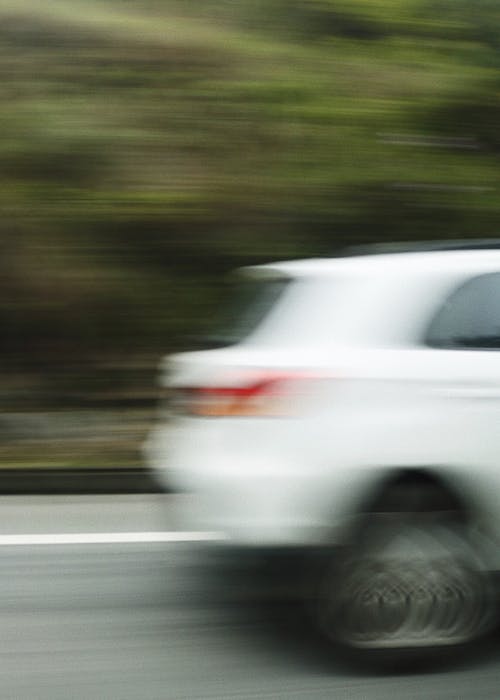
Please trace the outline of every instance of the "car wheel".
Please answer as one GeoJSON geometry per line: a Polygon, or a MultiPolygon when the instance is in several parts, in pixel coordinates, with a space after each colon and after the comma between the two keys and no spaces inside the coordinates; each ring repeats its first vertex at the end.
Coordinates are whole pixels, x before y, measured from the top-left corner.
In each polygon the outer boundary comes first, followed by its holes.
{"type": "Polygon", "coordinates": [[[490,579],[476,547],[470,542],[465,525],[441,522],[431,514],[412,517],[396,515],[371,517],[337,564],[323,576],[319,592],[318,616],[321,628],[328,637],[345,648],[361,653],[386,651],[395,656],[398,652],[412,650],[414,655],[422,656],[438,647],[454,647],[469,643],[485,633],[493,619],[493,594],[490,579]]]}

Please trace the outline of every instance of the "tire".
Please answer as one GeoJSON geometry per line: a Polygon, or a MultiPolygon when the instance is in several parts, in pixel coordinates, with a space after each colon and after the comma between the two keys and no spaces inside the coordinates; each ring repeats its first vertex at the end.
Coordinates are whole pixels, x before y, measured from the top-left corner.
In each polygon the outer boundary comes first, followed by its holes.
{"type": "Polygon", "coordinates": [[[328,568],[319,587],[317,613],[321,630],[336,644],[360,657],[392,661],[401,658],[425,659],[439,647],[443,651],[467,645],[485,634],[494,620],[493,586],[477,548],[470,540],[464,523],[441,520],[435,513],[372,515],[335,565],[328,568]]]}

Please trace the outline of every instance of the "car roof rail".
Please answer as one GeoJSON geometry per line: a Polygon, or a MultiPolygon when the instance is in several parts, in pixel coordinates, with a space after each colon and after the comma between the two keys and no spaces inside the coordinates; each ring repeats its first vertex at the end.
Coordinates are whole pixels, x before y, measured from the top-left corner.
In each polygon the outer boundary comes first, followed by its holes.
{"type": "Polygon", "coordinates": [[[421,252],[446,251],[487,250],[500,250],[500,238],[483,238],[479,239],[452,239],[434,240],[391,242],[360,244],[349,246],[340,249],[335,253],[340,257],[349,257],[369,255],[421,252]]]}

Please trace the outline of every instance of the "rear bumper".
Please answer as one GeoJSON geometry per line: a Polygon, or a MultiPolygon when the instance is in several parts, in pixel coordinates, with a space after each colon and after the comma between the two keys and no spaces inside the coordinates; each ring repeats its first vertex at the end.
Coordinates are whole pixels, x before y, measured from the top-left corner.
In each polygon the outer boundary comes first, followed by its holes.
{"type": "Polygon", "coordinates": [[[226,484],[222,487],[199,490],[195,493],[187,493],[182,496],[182,504],[177,510],[175,518],[177,528],[184,530],[202,532],[209,531],[219,536],[224,550],[229,551],[244,548],[257,550],[286,549],[320,546],[333,541],[332,526],[324,526],[314,520],[310,513],[298,510],[296,499],[288,499],[282,494],[273,490],[280,487],[275,483],[265,488],[259,488],[253,483],[251,488],[246,488],[240,483],[237,488],[226,484]]]}
{"type": "Polygon", "coordinates": [[[281,548],[321,546],[339,541],[343,528],[340,504],[346,505],[345,483],[336,483],[335,471],[322,472],[312,460],[307,464],[292,460],[291,454],[268,450],[258,444],[253,449],[235,450],[229,444],[195,426],[188,425],[178,428],[153,431],[144,446],[144,455],[158,482],[171,491],[184,494],[176,519],[179,529],[218,532],[227,544],[237,547],[276,547],[281,548]]]}
{"type": "Polygon", "coordinates": [[[216,473],[212,472],[166,468],[152,464],[156,480],[169,490],[182,495],[180,507],[176,511],[176,527],[184,530],[217,532],[228,545],[250,547],[274,547],[309,546],[331,541],[333,523],[329,520],[323,523],[320,516],[323,510],[318,500],[312,493],[312,484],[302,477],[268,475],[216,473]]]}

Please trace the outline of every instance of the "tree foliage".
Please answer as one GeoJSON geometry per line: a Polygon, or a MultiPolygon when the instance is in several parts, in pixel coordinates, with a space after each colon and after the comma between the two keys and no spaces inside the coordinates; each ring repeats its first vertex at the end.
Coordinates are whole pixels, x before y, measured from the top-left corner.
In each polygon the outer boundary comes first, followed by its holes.
{"type": "Polygon", "coordinates": [[[0,143],[0,234],[3,246],[0,306],[5,358],[42,367],[104,354],[158,353],[178,347],[184,333],[204,326],[219,301],[221,274],[232,266],[280,258],[327,254],[340,245],[372,241],[496,235],[498,229],[499,201],[500,97],[498,73],[500,26],[497,0],[348,0],[203,0],[137,0],[126,4],[117,0],[27,0],[19,6],[0,0],[0,115],[3,137],[0,143]]]}

